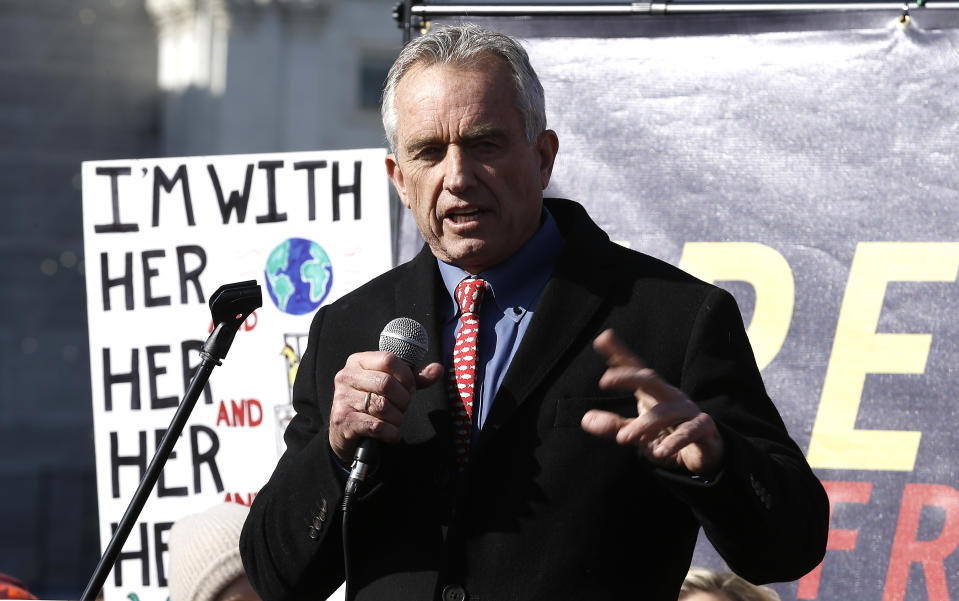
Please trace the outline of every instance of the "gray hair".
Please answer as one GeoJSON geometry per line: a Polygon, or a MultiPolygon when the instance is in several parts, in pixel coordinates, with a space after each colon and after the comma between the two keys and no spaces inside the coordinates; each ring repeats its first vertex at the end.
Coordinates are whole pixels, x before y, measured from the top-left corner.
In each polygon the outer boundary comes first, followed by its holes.
{"type": "Polygon", "coordinates": [[[469,65],[489,55],[501,58],[510,69],[515,84],[517,109],[521,112],[526,140],[532,144],[546,128],[545,101],[543,88],[529,61],[527,53],[519,43],[507,35],[485,29],[473,24],[463,24],[458,26],[445,26],[412,41],[404,47],[390,69],[384,87],[381,108],[383,125],[391,151],[396,152],[397,118],[395,106],[396,89],[401,79],[414,64],[429,66],[438,64],[469,65]]]}

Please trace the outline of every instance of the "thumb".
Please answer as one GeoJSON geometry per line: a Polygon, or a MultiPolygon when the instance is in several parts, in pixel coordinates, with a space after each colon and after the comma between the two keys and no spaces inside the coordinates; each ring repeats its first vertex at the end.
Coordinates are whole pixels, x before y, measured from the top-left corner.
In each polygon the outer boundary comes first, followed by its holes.
{"type": "Polygon", "coordinates": [[[444,371],[442,364],[435,362],[423,367],[416,375],[416,388],[419,389],[424,388],[433,384],[440,380],[443,377],[444,371]]]}
{"type": "Polygon", "coordinates": [[[614,413],[600,410],[593,409],[586,412],[581,421],[581,426],[583,430],[593,435],[608,439],[615,439],[620,429],[626,425],[631,420],[614,413]]]}

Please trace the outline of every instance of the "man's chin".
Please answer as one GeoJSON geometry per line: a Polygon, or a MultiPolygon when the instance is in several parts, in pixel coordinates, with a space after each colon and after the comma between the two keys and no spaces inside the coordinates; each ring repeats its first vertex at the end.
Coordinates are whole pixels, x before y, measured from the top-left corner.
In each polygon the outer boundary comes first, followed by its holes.
{"type": "Polygon", "coordinates": [[[474,275],[495,265],[499,260],[493,250],[491,243],[483,240],[475,240],[468,243],[458,244],[451,248],[447,248],[439,252],[434,248],[434,255],[444,262],[457,266],[474,275]]]}

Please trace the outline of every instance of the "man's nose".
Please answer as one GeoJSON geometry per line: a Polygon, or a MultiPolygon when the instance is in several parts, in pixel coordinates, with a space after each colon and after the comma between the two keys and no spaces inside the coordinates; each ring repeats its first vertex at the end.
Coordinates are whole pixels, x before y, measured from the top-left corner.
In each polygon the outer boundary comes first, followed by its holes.
{"type": "Polygon", "coordinates": [[[444,183],[446,190],[454,194],[458,194],[468,189],[475,184],[475,175],[473,162],[468,155],[463,149],[456,145],[451,145],[448,149],[444,160],[445,164],[444,183]]]}

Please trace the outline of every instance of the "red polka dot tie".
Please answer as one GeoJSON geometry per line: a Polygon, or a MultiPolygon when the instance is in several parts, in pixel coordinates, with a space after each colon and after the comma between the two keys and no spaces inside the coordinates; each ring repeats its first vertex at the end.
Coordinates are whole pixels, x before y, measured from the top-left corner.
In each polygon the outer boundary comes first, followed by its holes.
{"type": "Polygon", "coordinates": [[[460,282],[455,291],[455,298],[460,309],[460,327],[454,346],[448,380],[448,389],[453,417],[456,447],[456,459],[459,470],[463,470],[467,464],[470,439],[472,430],[472,416],[474,393],[479,388],[475,386],[475,378],[478,331],[478,314],[486,287],[486,283],[483,279],[469,277],[460,282]]]}

